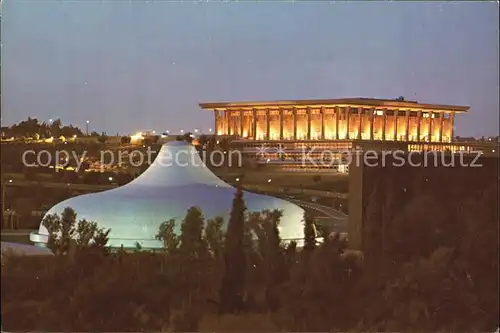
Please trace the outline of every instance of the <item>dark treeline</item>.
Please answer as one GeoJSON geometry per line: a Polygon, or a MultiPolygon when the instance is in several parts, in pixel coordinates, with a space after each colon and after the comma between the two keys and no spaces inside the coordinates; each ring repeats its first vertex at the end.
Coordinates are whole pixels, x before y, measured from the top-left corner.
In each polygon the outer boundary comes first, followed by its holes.
{"type": "Polygon", "coordinates": [[[74,136],[82,136],[83,134],[81,129],[72,125],[64,126],[59,118],[53,121],[44,122],[39,122],[39,120],[35,118],[28,118],[28,119],[17,124],[15,124],[9,127],[1,127],[2,135],[6,137],[42,139],[42,138],[57,137],[63,136],[68,138],[74,136]]]}
{"type": "MultiPolygon", "coordinates": [[[[53,257],[25,257],[5,256],[2,262],[2,325],[5,330],[133,332],[146,331],[416,331],[434,332],[441,331],[465,332],[494,331],[498,326],[498,208],[497,184],[455,202],[457,214],[441,214],[436,203],[443,199],[422,193],[416,194],[397,215],[383,217],[391,227],[384,235],[384,244],[369,243],[376,255],[362,254],[347,249],[345,240],[333,234],[320,244],[316,244],[314,221],[305,215],[305,247],[299,251],[294,244],[284,244],[279,237],[278,227],[281,217],[279,210],[247,214],[241,191],[236,193],[226,230],[221,219],[205,220],[201,211],[195,207],[190,208],[180,226],[169,220],[161,224],[157,237],[166,246],[159,252],[118,250],[110,254],[102,245],[107,234],[91,222],[75,223],[77,217],[69,209],[60,217],[52,217],[46,224],[56,234],[68,235],[72,234],[85,235],[79,243],[62,237],[53,240],[50,245],[57,255],[53,257]]],[[[386,203],[384,198],[374,200],[366,223],[376,219],[386,203]]]]}

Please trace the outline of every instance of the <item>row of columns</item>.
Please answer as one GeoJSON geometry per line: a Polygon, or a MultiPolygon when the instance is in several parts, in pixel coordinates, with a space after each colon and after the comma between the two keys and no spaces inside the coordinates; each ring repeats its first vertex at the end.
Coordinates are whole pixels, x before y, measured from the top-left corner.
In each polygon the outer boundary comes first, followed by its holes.
{"type": "MultiPolygon", "coordinates": [[[[340,107],[335,107],[335,139],[339,139],[339,116],[344,114],[346,123],[346,139],[362,139],[363,125],[362,119],[363,114],[359,112],[357,116],[359,117],[359,126],[356,137],[350,137],[349,133],[350,125],[349,123],[351,116],[351,107],[344,107],[342,112],[340,107]]],[[[225,111],[224,115],[221,115],[221,111],[215,109],[215,133],[219,133],[219,125],[224,121],[227,125],[225,134],[231,133],[230,113],[239,112],[239,132],[241,135],[244,131],[244,110],[232,111],[225,111]]],[[[378,109],[370,108],[369,113],[370,128],[369,135],[370,140],[374,140],[374,119],[378,112],[382,112],[382,140],[387,140],[386,133],[386,127],[388,118],[387,109],[378,109]]],[[[397,140],[398,128],[397,124],[400,113],[404,113],[405,127],[405,141],[409,140],[410,110],[394,110],[393,118],[395,126],[392,140],[397,140]]],[[[279,136],[280,140],[284,139],[283,133],[284,125],[284,109],[279,109],[279,136]]],[[[293,126],[293,140],[297,140],[297,108],[292,108],[293,126]]],[[[325,139],[325,111],[323,106],[320,110],[321,124],[321,130],[320,139],[325,139]]],[[[306,108],[307,122],[307,139],[311,141],[311,108],[306,108]]],[[[443,137],[444,119],[444,112],[438,113],[440,121],[439,126],[439,139],[435,142],[442,142],[443,137]]],[[[270,124],[271,118],[270,113],[270,109],[266,109],[266,132],[265,139],[270,140],[270,124]]],[[[417,111],[417,129],[416,134],[417,140],[412,141],[420,141],[421,136],[420,129],[421,129],[422,111],[417,111]]],[[[253,134],[257,133],[257,109],[252,109],[253,114],[252,129],[253,134]]],[[[429,121],[428,132],[426,136],[429,142],[432,135],[432,116],[428,113],[429,121]]],[[[454,113],[450,113],[450,124],[451,128],[450,139],[453,138],[454,113]]]]}

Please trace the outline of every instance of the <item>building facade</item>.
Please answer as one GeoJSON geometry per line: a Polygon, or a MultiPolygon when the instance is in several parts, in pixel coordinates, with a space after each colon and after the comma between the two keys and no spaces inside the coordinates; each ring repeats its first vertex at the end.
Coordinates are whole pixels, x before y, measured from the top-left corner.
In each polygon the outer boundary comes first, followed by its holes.
{"type": "Polygon", "coordinates": [[[220,136],[231,136],[233,147],[242,151],[245,156],[255,159],[258,164],[278,167],[284,171],[328,171],[348,173],[349,165],[342,158],[342,152],[358,149],[368,150],[441,151],[467,150],[467,145],[454,143],[454,122],[456,114],[467,113],[470,107],[464,106],[426,104],[400,99],[393,100],[360,98],[345,98],[343,99],[246,102],[201,103],[200,108],[214,111],[216,132],[220,136]]]}
{"type": "Polygon", "coordinates": [[[453,129],[455,114],[468,112],[469,107],[463,106],[428,104],[422,104],[415,101],[374,99],[362,98],[348,98],[344,99],[308,100],[257,102],[239,102],[201,103],[200,108],[214,111],[216,135],[230,135],[252,140],[272,141],[283,140],[291,141],[320,140],[365,140],[450,143],[454,135],[453,129]]]}

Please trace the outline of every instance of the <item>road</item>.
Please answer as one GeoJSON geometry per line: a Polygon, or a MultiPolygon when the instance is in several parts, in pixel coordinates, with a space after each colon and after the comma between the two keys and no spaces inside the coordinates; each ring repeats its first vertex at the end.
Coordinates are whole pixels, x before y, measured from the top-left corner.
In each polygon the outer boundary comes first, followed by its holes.
{"type": "Polygon", "coordinates": [[[323,214],[332,219],[339,220],[345,220],[347,219],[347,215],[341,212],[330,207],[321,205],[315,203],[294,199],[286,199],[289,201],[301,206],[318,211],[323,214]]]}
{"type": "Polygon", "coordinates": [[[301,207],[307,210],[313,210],[320,213],[325,217],[320,217],[316,218],[318,225],[322,225],[326,226],[331,227],[331,231],[344,233],[347,232],[348,216],[343,213],[336,210],[330,207],[325,206],[314,203],[309,202],[295,199],[289,199],[285,199],[296,204],[301,207]]]}

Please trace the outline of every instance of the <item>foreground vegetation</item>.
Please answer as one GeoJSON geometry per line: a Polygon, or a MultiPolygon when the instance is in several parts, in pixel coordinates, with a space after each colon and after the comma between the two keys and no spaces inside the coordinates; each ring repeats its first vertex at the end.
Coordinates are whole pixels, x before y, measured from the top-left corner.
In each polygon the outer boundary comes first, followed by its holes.
{"type": "MultiPolygon", "coordinates": [[[[438,198],[418,195],[406,205],[401,215],[384,217],[390,227],[384,237],[384,244],[375,244],[380,250],[362,255],[358,252],[347,250],[345,240],[331,234],[321,245],[315,242],[314,221],[305,216],[305,247],[298,252],[294,244],[284,244],[279,238],[278,227],[281,216],[279,211],[266,211],[256,214],[247,214],[240,190],[236,194],[226,230],[221,219],[205,221],[202,212],[195,207],[190,207],[180,227],[173,220],[162,223],[157,236],[166,245],[162,251],[118,251],[111,253],[104,247],[107,231],[98,229],[92,222],[76,223],[76,215],[70,210],[46,223],[52,230],[51,247],[57,255],[53,257],[6,257],[2,262],[2,326],[7,330],[133,332],[142,331],[317,331],[494,331],[498,326],[498,258],[497,189],[495,185],[456,204],[460,219],[452,220],[439,213],[438,198]],[[69,235],[87,235],[78,242],[69,240],[69,235]]],[[[372,207],[370,219],[375,219],[377,211],[372,207]]],[[[384,202],[373,202],[382,208],[384,202]]]]}

